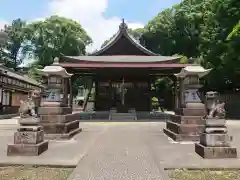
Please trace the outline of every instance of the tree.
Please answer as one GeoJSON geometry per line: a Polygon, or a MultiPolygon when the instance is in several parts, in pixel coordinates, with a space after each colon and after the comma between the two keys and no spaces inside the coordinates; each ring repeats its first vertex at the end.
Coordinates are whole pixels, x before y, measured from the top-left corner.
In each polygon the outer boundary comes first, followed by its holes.
{"type": "Polygon", "coordinates": [[[52,16],[42,21],[38,21],[28,25],[27,29],[28,35],[28,39],[31,43],[32,49],[32,53],[37,60],[39,65],[44,66],[52,64],[54,57],[58,57],[61,54],[74,56],[83,55],[86,53],[86,46],[90,44],[92,41],[80,24],[75,21],[62,17],[56,16],[52,16]]]}
{"type": "Polygon", "coordinates": [[[239,57],[236,50],[236,47],[232,46],[233,41],[229,41],[228,38],[232,31],[234,26],[239,22],[240,12],[240,2],[237,0],[213,0],[204,0],[207,2],[211,2],[211,6],[204,19],[204,24],[201,28],[201,46],[200,44],[201,55],[204,59],[203,64],[206,67],[210,67],[214,69],[209,75],[207,79],[208,86],[214,89],[221,90],[234,90],[239,85],[238,81],[239,75],[237,75],[236,69],[239,69],[239,63],[235,63],[239,57]],[[218,81],[215,81],[217,77],[218,81]]]}
{"type": "Polygon", "coordinates": [[[29,64],[28,65],[28,70],[27,75],[31,78],[36,80],[37,81],[42,83],[42,77],[40,73],[39,74],[39,69],[43,69],[43,66],[38,64],[38,61],[35,61],[29,64]]]}
{"type": "Polygon", "coordinates": [[[236,31],[232,28],[238,23],[240,15],[240,0],[183,0],[181,3],[174,6],[161,12],[144,27],[144,32],[140,39],[141,44],[145,45],[149,49],[158,54],[171,56],[175,54],[180,54],[187,57],[187,59],[192,58],[197,60],[197,62],[207,68],[214,68],[206,78],[205,85],[206,89],[222,90],[233,89],[237,87],[239,75],[239,72],[235,70],[240,68],[239,57],[237,46],[239,41],[236,35],[235,38],[231,38],[236,31]]]}
{"type": "Polygon", "coordinates": [[[149,21],[147,25],[143,28],[145,29],[140,39],[140,43],[145,46],[152,51],[158,54],[165,55],[181,54],[183,53],[176,52],[174,49],[175,45],[175,41],[172,37],[174,18],[173,13],[174,15],[174,9],[166,9],[158,14],[156,17],[149,21]]]}
{"type": "MultiPolygon", "coordinates": [[[[39,81],[41,81],[41,75],[40,77],[36,69],[40,69],[46,66],[52,64],[54,57],[58,57],[62,54],[72,56],[86,55],[86,46],[90,44],[92,41],[80,24],[73,20],[57,16],[52,16],[42,21],[38,21],[30,24],[27,27],[28,39],[32,48],[31,54],[32,54],[34,59],[37,59],[30,65],[30,69],[28,73],[30,77],[34,78],[39,81]]],[[[78,88],[83,83],[77,78],[73,78],[73,92],[76,93],[78,88]]]]}
{"type": "Polygon", "coordinates": [[[4,65],[17,71],[18,69],[18,67],[22,62],[28,52],[29,48],[26,41],[26,22],[20,19],[15,19],[17,20],[13,20],[11,24],[4,27],[4,31],[8,34],[8,39],[3,49],[1,49],[1,57],[3,60],[4,65]]]}

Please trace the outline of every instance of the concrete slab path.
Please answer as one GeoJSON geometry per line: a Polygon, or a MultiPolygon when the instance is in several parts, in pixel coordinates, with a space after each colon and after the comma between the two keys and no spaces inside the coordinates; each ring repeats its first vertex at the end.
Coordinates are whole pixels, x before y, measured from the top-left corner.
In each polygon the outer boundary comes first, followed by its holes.
{"type": "Polygon", "coordinates": [[[135,179],[142,180],[164,180],[168,178],[160,162],[156,161],[155,157],[157,152],[153,148],[151,140],[151,136],[155,134],[159,133],[159,129],[155,125],[155,123],[105,123],[105,129],[97,139],[92,147],[80,161],[77,167],[74,172],[69,179],[76,180],[103,180],[107,179],[111,180],[115,179],[120,180],[137,180],[135,179]]]}
{"type": "MultiPolygon", "coordinates": [[[[50,142],[48,151],[37,157],[7,157],[6,152],[7,148],[7,144],[13,141],[13,130],[5,130],[0,128],[0,165],[13,164],[28,164],[62,166],[77,166],[69,179],[79,180],[89,179],[87,180],[114,179],[122,180],[129,179],[155,179],[162,180],[166,174],[162,168],[240,168],[240,159],[224,159],[210,160],[204,159],[197,155],[194,150],[194,143],[176,143],[163,134],[163,129],[165,126],[165,122],[94,122],[90,123],[80,123],[80,127],[84,130],[69,141],[52,141],[50,142]]],[[[240,141],[237,139],[240,138],[240,122],[236,121],[228,121],[229,134],[233,136],[233,140],[232,145],[237,147],[239,157],[240,155],[240,141]]]]}

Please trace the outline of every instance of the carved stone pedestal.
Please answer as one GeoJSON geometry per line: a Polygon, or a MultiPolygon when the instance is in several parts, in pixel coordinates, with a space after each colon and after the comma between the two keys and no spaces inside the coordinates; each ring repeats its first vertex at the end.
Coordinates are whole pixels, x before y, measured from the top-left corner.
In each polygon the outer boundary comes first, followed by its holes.
{"type": "Polygon", "coordinates": [[[45,139],[53,140],[68,139],[69,139],[76,134],[82,131],[81,127],[80,129],[79,127],[79,123],[80,113],[72,113],[72,109],[69,107],[63,107],[51,106],[47,107],[40,107],[39,109],[40,119],[40,124],[43,128],[45,135],[45,139]]]}
{"type": "Polygon", "coordinates": [[[14,142],[13,144],[9,144],[7,150],[7,155],[10,156],[37,156],[39,155],[48,149],[48,141],[44,141],[44,133],[41,126],[22,126],[18,128],[17,132],[14,133],[14,142]]]}
{"type": "Polygon", "coordinates": [[[164,133],[176,141],[199,141],[199,135],[203,132],[204,128],[204,122],[202,119],[205,113],[205,109],[203,105],[201,106],[197,106],[196,108],[192,107],[185,108],[179,109],[175,111],[176,115],[172,115],[170,119],[168,120],[166,124],[166,128],[164,128],[164,133]]]}
{"type": "Polygon", "coordinates": [[[210,159],[225,158],[236,158],[237,156],[237,149],[233,147],[230,146],[231,137],[227,134],[227,128],[225,125],[225,119],[217,119],[211,118],[213,119],[206,119],[205,122],[206,128],[205,126],[205,131],[200,136],[200,142],[195,144],[195,152],[201,156],[201,157],[210,159]]]}
{"type": "Polygon", "coordinates": [[[213,147],[205,146],[199,143],[196,143],[195,146],[195,152],[201,156],[201,157],[209,159],[213,159],[228,158],[237,158],[237,149],[233,147],[220,147],[222,146],[216,147],[217,146],[213,147]]]}

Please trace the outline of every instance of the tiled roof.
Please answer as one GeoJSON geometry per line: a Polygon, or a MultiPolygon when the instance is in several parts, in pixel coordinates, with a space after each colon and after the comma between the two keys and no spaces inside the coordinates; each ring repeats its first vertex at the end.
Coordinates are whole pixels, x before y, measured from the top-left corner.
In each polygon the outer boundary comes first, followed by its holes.
{"type": "Polygon", "coordinates": [[[154,53],[143,46],[135,39],[128,33],[128,28],[126,24],[123,19],[123,22],[120,24],[118,32],[116,34],[104,47],[97,51],[91,54],[92,55],[94,56],[99,55],[111,47],[116,43],[117,43],[119,39],[123,36],[127,38],[129,42],[133,44],[135,46],[141,51],[145,53],[144,54],[151,56],[156,56],[158,55],[154,53]]]}
{"type": "Polygon", "coordinates": [[[26,75],[25,75],[15,72],[12,70],[2,65],[0,65],[0,71],[7,76],[12,77],[14,78],[25,82],[36,86],[42,87],[42,85],[33,79],[32,79],[26,75]]]}
{"type": "Polygon", "coordinates": [[[174,61],[178,62],[180,61],[180,57],[172,56],[132,56],[118,55],[116,56],[65,56],[60,60],[63,62],[69,62],[74,61],[75,63],[79,63],[76,61],[80,61],[99,62],[104,62],[127,63],[154,63],[156,62],[161,63],[159,62],[169,63],[166,61],[174,61]]]}

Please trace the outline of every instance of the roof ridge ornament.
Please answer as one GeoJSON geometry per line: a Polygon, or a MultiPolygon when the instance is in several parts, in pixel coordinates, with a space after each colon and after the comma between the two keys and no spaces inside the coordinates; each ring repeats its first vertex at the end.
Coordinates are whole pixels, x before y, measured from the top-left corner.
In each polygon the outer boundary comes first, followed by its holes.
{"type": "Polygon", "coordinates": [[[126,23],[125,22],[124,18],[123,17],[122,22],[119,27],[120,29],[124,29],[124,30],[128,29],[128,27],[126,23]]]}
{"type": "Polygon", "coordinates": [[[59,63],[59,58],[57,57],[55,57],[52,65],[57,66],[61,65],[59,63]]]}

